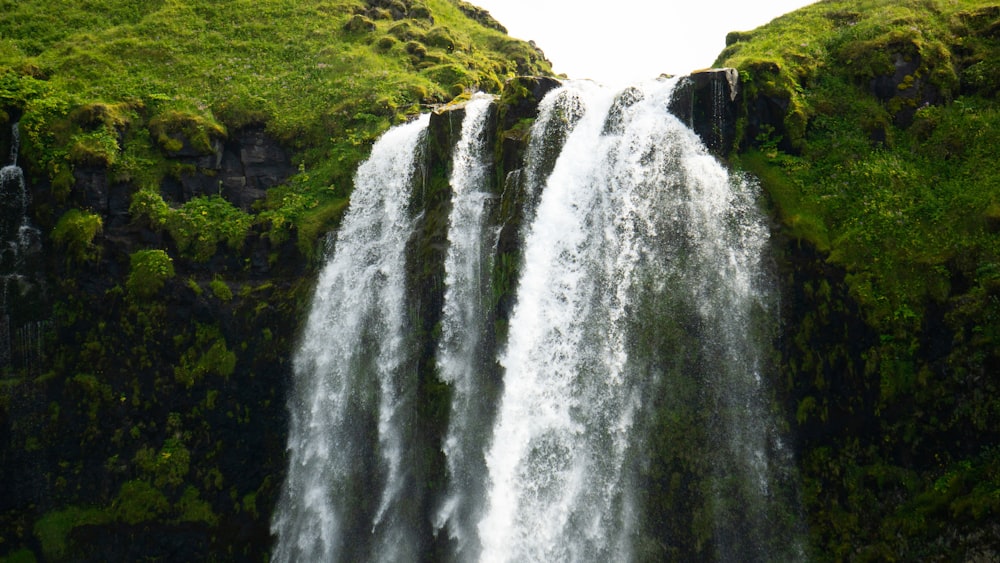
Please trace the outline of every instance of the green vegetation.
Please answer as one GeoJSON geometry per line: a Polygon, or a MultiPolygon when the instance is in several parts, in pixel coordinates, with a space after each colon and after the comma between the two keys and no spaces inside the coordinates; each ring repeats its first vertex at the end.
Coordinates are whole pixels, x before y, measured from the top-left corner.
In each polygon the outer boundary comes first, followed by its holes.
{"type": "Polygon", "coordinates": [[[225,340],[216,327],[200,325],[196,328],[194,345],[183,354],[178,365],[175,369],[175,377],[177,382],[189,388],[206,375],[214,374],[224,377],[229,377],[235,369],[236,361],[236,355],[227,348],[225,340]]]}
{"type": "Polygon", "coordinates": [[[100,524],[106,522],[107,518],[102,511],[95,509],[84,509],[77,507],[70,507],[64,510],[52,512],[39,519],[34,526],[34,532],[41,543],[43,553],[48,560],[61,560],[67,556],[67,534],[75,527],[88,524],[100,524]]]}
{"type": "Polygon", "coordinates": [[[209,283],[209,287],[215,297],[225,302],[231,301],[233,297],[232,291],[228,284],[223,280],[219,278],[215,278],[209,283]]]}
{"type": "Polygon", "coordinates": [[[152,297],[162,289],[166,281],[174,276],[175,272],[172,260],[167,253],[162,250],[156,249],[152,250],[141,250],[132,254],[130,258],[130,271],[126,284],[126,288],[130,294],[140,299],[147,299],[152,297]]]}
{"type": "MultiPolygon", "coordinates": [[[[286,233],[288,221],[305,226],[297,232],[312,237],[329,228],[350,189],[352,173],[374,139],[387,127],[417,113],[423,104],[443,102],[466,89],[498,91],[504,80],[517,74],[549,73],[549,66],[537,49],[506,36],[491,18],[467,5],[449,0],[419,0],[369,4],[347,0],[228,0],[204,6],[169,0],[139,4],[126,0],[103,0],[82,4],[31,0],[0,2],[0,107],[20,110],[25,150],[36,175],[66,188],[73,167],[106,167],[115,178],[155,192],[173,166],[164,159],[183,151],[210,155],[229,132],[250,124],[263,124],[271,135],[292,149],[301,172],[292,191],[268,198],[264,206],[272,215],[268,224],[286,233]],[[303,213],[302,200],[309,202],[310,213],[303,213]]],[[[200,258],[204,247],[192,250],[200,258]]],[[[226,219],[209,215],[217,223],[226,219]]]]}
{"type": "Polygon", "coordinates": [[[1000,481],[997,474],[1000,416],[995,369],[1000,359],[1000,221],[1000,175],[993,164],[1000,155],[1000,103],[995,86],[1000,82],[1000,4],[988,1],[821,1],[754,31],[731,33],[716,65],[738,67],[744,84],[745,117],[739,122],[743,149],[732,160],[760,177],[786,236],[800,244],[785,252],[800,269],[786,279],[794,307],[782,366],[785,389],[801,438],[804,493],[815,557],[871,560],[961,558],[996,551],[995,537],[1000,481]]]}
{"type": "Polygon", "coordinates": [[[96,258],[99,253],[99,248],[94,245],[94,238],[102,231],[103,223],[101,216],[74,208],[67,211],[58,221],[52,231],[51,235],[54,242],[64,248],[68,258],[78,261],[90,260],[96,258]]]}
{"type": "Polygon", "coordinates": [[[187,202],[177,209],[170,209],[167,213],[163,224],[176,242],[181,255],[202,263],[215,254],[218,244],[224,242],[236,251],[240,249],[252,223],[252,218],[221,197],[217,196],[197,197],[187,202]]]}

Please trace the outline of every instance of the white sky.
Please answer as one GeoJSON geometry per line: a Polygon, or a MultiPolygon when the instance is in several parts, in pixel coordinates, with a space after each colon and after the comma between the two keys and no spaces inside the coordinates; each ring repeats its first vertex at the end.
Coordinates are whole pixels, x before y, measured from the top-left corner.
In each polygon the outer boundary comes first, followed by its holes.
{"type": "Polygon", "coordinates": [[[535,41],[553,64],[556,73],[565,73],[571,78],[590,78],[606,84],[616,84],[633,80],[654,78],[662,73],[681,74],[710,66],[725,46],[725,36],[729,31],[754,29],[781,15],[811,3],[805,0],[601,0],[469,0],[486,9],[517,38],[535,41]]]}

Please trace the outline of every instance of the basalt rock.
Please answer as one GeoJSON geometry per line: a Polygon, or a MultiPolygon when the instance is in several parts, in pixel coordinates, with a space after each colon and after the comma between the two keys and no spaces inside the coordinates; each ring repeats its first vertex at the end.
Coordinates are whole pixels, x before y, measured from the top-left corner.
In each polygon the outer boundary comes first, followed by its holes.
{"type": "Polygon", "coordinates": [[[733,149],[736,138],[736,124],[740,100],[739,77],[738,70],[731,68],[716,68],[696,71],[681,80],[675,90],[669,107],[670,111],[695,132],[712,152],[718,155],[726,155],[733,149]]]}
{"type": "MultiPolygon", "coordinates": [[[[284,182],[295,172],[288,151],[272,138],[259,125],[237,130],[225,143],[219,142],[214,143],[210,152],[183,149],[167,154],[188,168],[178,176],[165,178],[161,186],[161,194],[169,201],[180,204],[199,196],[220,195],[244,211],[249,211],[255,202],[265,197],[268,189],[284,182]]],[[[189,147],[190,143],[184,142],[184,147],[189,147]]]]}
{"type": "Polygon", "coordinates": [[[896,126],[902,128],[908,127],[913,121],[914,114],[919,107],[940,103],[941,99],[939,90],[922,76],[921,69],[923,61],[919,54],[908,56],[896,51],[893,55],[893,72],[874,77],[870,82],[870,91],[882,102],[888,104],[893,113],[893,121],[896,126]]]}

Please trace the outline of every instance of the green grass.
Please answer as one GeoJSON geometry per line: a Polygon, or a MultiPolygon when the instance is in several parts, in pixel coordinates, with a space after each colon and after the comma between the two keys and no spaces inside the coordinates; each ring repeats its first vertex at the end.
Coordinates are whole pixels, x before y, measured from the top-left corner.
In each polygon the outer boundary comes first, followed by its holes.
{"type": "Polygon", "coordinates": [[[889,328],[907,308],[919,311],[925,298],[945,299],[950,267],[974,278],[973,263],[963,266],[971,254],[978,261],[996,261],[1000,247],[993,233],[986,228],[1000,195],[1000,174],[986,164],[1000,157],[1000,120],[997,99],[960,92],[956,77],[961,67],[1000,53],[1000,44],[988,37],[977,37],[970,28],[970,9],[991,2],[822,2],[785,16],[760,29],[743,34],[722,53],[717,64],[738,67],[754,93],[791,99],[782,134],[793,137],[790,154],[776,149],[772,139],[763,139],[760,150],[743,156],[742,164],[763,178],[780,217],[794,235],[830,252],[830,260],[855,274],[855,295],[868,306],[875,326],[889,328]],[[941,103],[920,108],[906,127],[893,126],[894,115],[907,101],[901,95],[882,102],[867,91],[872,77],[891,72],[891,43],[901,52],[918,49],[922,63],[915,73],[937,90],[941,103]],[[777,72],[759,71],[767,60],[777,72]]]}
{"type": "MultiPolygon", "coordinates": [[[[114,176],[153,190],[168,171],[162,155],[178,148],[179,132],[197,147],[247,124],[265,124],[267,131],[293,150],[303,175],[296,184],[299,193],[323,206],[342,204],[325,196],[333,188],[341,199],[350,192],[353,171],[380,133],[432,103],[441,103],[468,89],[498,91],[504,80],[519,73],[549,74],[550,68],[537,49],[467,17],[454,0],[407,1],[408,17],[396,20],[385,10],[374,10],[357,0],[218,0],[195,3],[178,1],[92,0],[85,2],[1,0],[0,5],[0,109],[21,111],[25,154],[34,173],[64,186],[73,165],[108,166],[114,176]]],[[[285,198],[269,198],[265,206],[294,220],[307,216],[292,209],[281,211],[285,198]]],[[[329,216],[329,211],[310,215],[329,216]]]]}

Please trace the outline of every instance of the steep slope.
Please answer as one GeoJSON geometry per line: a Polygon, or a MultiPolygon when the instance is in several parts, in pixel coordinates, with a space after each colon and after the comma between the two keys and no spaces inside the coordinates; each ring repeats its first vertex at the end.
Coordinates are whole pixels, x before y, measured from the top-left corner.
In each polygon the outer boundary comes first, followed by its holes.
{"type": "Polygon", "coordinates": [[[778,255],[785,291],[785,331],[779,343],[789,417],[797,428],[804,495],[815,558],[875,560],[994,559],[999,551],[997,517],[1000,512],[1000,351],[1000,175],[993,164],[1000,155],[1000,65],[1000,4],[986,1],[906,1],[822,1],[752,31],[731,33],[716,64],[739,68],[744,92],[736,164],[757,173],[772,201],[780,237],[778,255]]]}
{"type": "MultiPolygon", "coordinates": [[[[374,138],[392,124],[419,110],[420,104],[446,101],[466,89],[497,90],[505,79],[515,74],[545,74],[550,67],[538,49],[506,36],[501,26],[480,9],[454,0],[407,1],[232,1],[204,3],[173,1],[141,3],[110,0],[99,2],[5,2],[0,20],[3,38],[0,42],[0,98],[8,121],[15,117],[23,122],[23,147],[37,181],[51,179],[57,189],[67,189],[73,165],[105,164],[111,176],[135,183],[140,188],[155,188],[172,171],[162,156],[185,152],[211,154],[213,141],[225,140],[247,125],[265,125],[267,133],[293,153],[292,165],[308,172],[297,177],[310,196],[324,200],[332,187],[341,197],[349,191],[350,175],[374,138]]],[[[303,211],[273,197],[268,205],[284,218],[303,211]]]]}
{"type": "Polygon", "coordinates": [[[285,0],[212,2],[104,0],[84,2],[0,1],[0,154],[12,156],[3,162],[0,326],[0,559],[34,560],[232,559],[261,558],[270,548],[269,520],[285,466],[287,365],[325,234],[335,227],[351,193],[353,171],[382,130],[469,89],[495,91],[514,74],[550,74],[549,64],[534,46],[510,38],[488,14],[464,2],[448,0],[285,0]]]}

